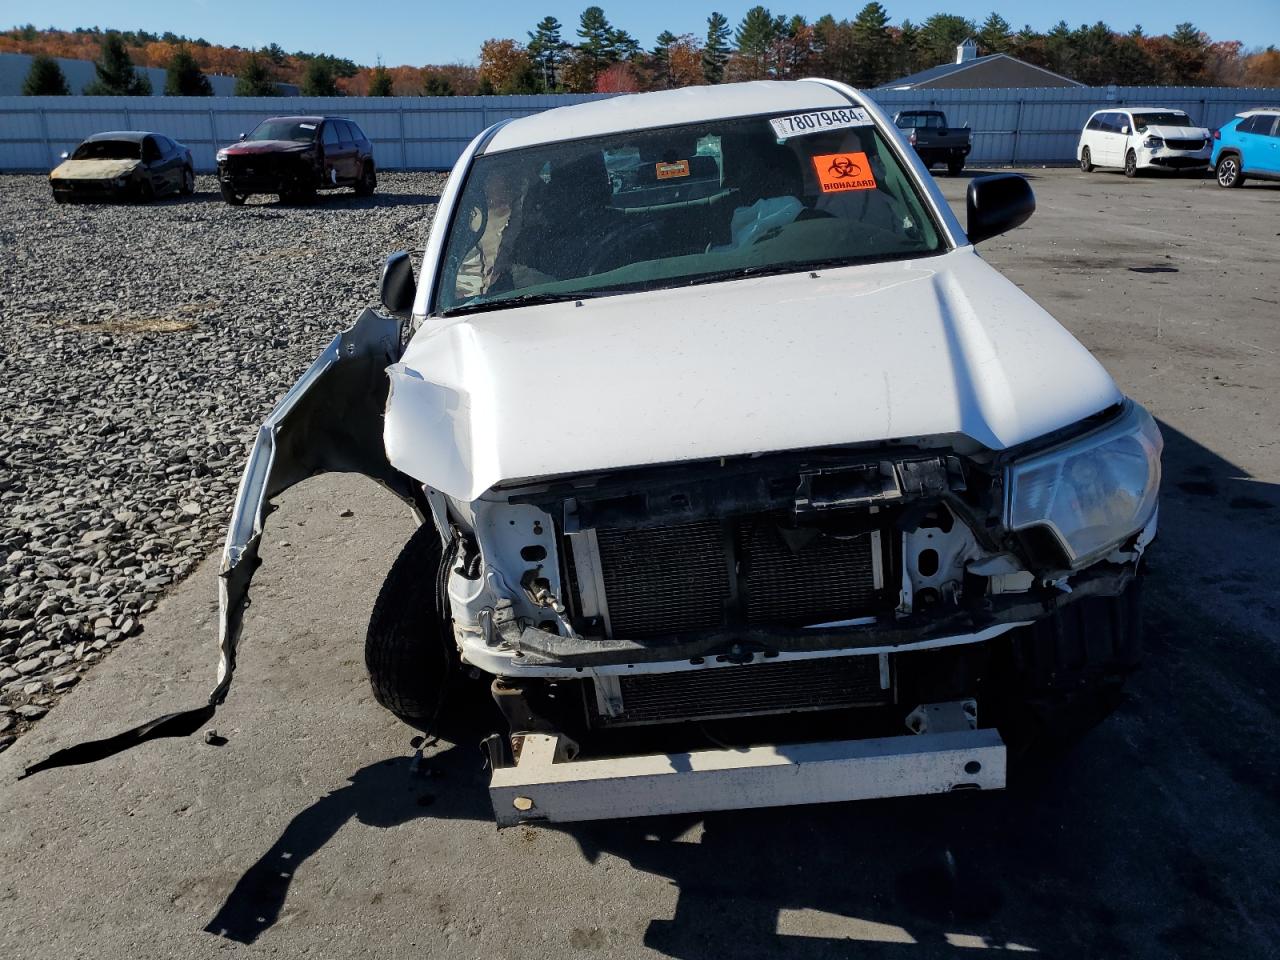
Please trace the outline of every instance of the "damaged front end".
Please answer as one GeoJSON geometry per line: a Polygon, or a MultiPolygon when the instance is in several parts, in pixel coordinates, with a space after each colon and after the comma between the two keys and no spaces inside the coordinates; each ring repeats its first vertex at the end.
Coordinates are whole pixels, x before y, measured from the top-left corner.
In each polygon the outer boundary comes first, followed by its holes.
{"type": "Polygon", "coordinates": [[[511,725],[510,750],[495,748],[493,798],[498,822],[619,816],[619,808],[653,813],[1003,786],[1004,747],[995,732],[1024,657],[1036,657],[1045,633],[1106,611],[1134,609],[1142,553],[1155,532],[1154,488],[1158,483],[1158,436],[1144,411],[1126,404],[1034,445],[996,455],[962,439],[761,455],[499,484],[473,502],[429,492],[436,526],[458,545],[447,577],[455,638],[463,661],[494,677],[494,697],[511,725]],[[1139,502],[1123,505],[1108,530],[1126,534],[1103,550],[1093,533],[1116,498],[1089,505],[1088,530],[1062,538],[1052,522],[1025,523],[1036,498],[1084,498],[1117,480],[1084,454],[1111,436],[1123,436],[1140,459],[1139,502]],[[707,722],[752,723],[741,754],[696,751],[610,758],[622,733],[662,735],[664,744],[696,744],[707,722]],[[821,786],[795,793],[793,759],[803,755],[821,786]],[[925,734],[946,735],[934,751],[900,738],[925,734]],[[683,783],[699,766],[698,787],[683,783]],[[636,790],[651,800],[637,809],[636,790]]]}

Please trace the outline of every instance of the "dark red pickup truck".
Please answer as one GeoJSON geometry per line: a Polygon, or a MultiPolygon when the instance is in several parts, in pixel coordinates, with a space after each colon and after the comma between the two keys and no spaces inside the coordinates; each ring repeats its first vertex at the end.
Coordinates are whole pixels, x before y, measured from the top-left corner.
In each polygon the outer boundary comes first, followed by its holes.
{"type": "Polygon", "coordinates": [[[311,199],[318,190],[351,186],[358,195],[371,195],[377,186],[372,144],[354,121],[339,117],[297,116],[267,118],[237,143],[219,150],[217,155],[218,177],[222,195],[228,204],[241,205],[251,195],[257,193],[278,194],[283,202],[296,202],[311,199]]]}

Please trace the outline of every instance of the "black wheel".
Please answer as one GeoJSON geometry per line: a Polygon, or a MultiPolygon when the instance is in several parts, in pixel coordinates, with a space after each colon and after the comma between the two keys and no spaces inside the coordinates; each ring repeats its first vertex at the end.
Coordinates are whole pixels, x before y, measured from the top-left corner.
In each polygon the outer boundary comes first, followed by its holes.
{"type": "Polygon", "coordinates": [[[1138,170],[1136,154],[1134,150],[1130,149],[1125,156],[1124,171],[1124,175],[1129,178],[1134,178],[1138,176],[1138,170]]]}
{"type": "Polygon", "coordinates": [[[363,166],[360,177],[354,187],[355,193],[359,196],[369,196],[374,193],[377,185],[376,171],[373,162],[370,161],[363,166]]]}
{"type": "Polygon", "coordinates": [[[243,205],[248,197],[248,194],[237,194],[227,183],[220,183],[220,189],[221,195],[225,202],[231,205],[238,206],[243,205]]]}
{"type": "Polygon", "coordinates": [[[403,721],[424,730],[432,726],[450,689],[455,685],[459,674],[455,648],[451,636],[446,585],[448,571],[438,531],[430,522],[419,527],[396,558],[381,588],[370,619],[365,646],[366,665],[375,700],[403,721]]]}
{"type": "Polygon", "coordinates": [[[182,183],[180,191],[182,195],[189,196],[193,194],[195,189],[195,179],[192,167],[184,167],[183,172],[182,183]]]}
{"type": "Polygon", "coordinates": [[[1225,188],[1235,188],[1241,186],[1245,179],[1241,171],[1239,156],[1232,154],[1226,154],[1221,156],[1215,169],[1215,174],[1218,184],[1225,188]]]}
{"type": "Polygon", "coordinates": [[[143,179],[138,182],[135,195],[139,202],[147,203],[154,199],[155,191],[150,179],[143,179]]]}
{"type": "Polygon", "coordinates": [[[947,160],[947,170],[949,175],[955,176],[962,172],[965,164],[964,158],[952,158],[947,160]]]}
{"type": "Polygon", "coordinates": [[[1014,752],[1023,755],[1036,749],[1068,746],[1103,720],[1119,704],[1125,679],[1142,661],[1141,582],[1139,578],[1119,597],[1089,598],[1070,603],[1053,616],[1008,633],[1009,674],[998,676],[993,694],[1000,703],[998,724],[1014,752]]]}
{"type": "Polygon", "coordinates": [[[1091,173],[1095,168],[1091,160],[1091,151],[1087,146],[1082,149],[1079,162],[1080,168],[1084,173],[1091,173]]]}
{"type": "Polygon", "coordinates": [[[54,191],[53,196],[55,203],[60,204],[65,204],[68,198],[66,194],[55,192],[54,191]]]}

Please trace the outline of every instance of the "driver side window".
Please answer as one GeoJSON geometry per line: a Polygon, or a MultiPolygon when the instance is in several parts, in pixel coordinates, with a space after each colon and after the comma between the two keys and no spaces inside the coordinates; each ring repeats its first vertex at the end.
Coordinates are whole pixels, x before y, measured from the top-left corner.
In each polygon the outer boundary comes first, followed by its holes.
{"type": "Polygon", "coordinates": [[[152,163],[158,161],[161,157],[161,152],[154,138],[149,136],[144,139],[142,153],[142,158],[145,163],[152,163]]]}
{"type": "Polygon", "coordinates": [[[329,121],[325,123],[323,131],[323,142],[325,146],[338,146],[340,138],[334,122],[329,121]]]}

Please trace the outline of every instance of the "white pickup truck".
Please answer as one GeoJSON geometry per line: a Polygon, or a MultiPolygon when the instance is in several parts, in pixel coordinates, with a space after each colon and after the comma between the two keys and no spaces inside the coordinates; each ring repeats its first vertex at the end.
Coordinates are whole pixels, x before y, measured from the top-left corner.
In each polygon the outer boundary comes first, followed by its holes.
{"type": "Polygon", "coordinates": [[[560,821],[1004,787],[1007,749],[1063,717],[1096,716],[1139,657],[1141,559],[1155,532],[1162,439],[1154,422],[1067,331],[978,255],[973,244],[1021,224],[1035,208],[1028,182],[1012,173],[973,180],[963,227],[908,144],[872,101],[839,82],[812,80],[699,87],[591,102],[492,125],[464,150],[442,195],[416,281],[408,254],[390,256],[383,274],[383,314],[367,309],[286,395],[262,429],[246,469],[223,556],[221,670],[213,704],[225,697],[269,501],[296,482],[324,470],[361,472],[400,494],[421,521],[383,585],[367,634],[367,662],[377,700],[410,723],[438,731],[486,679],[494,700],[491,793],[497,822],[560,821]]]}

